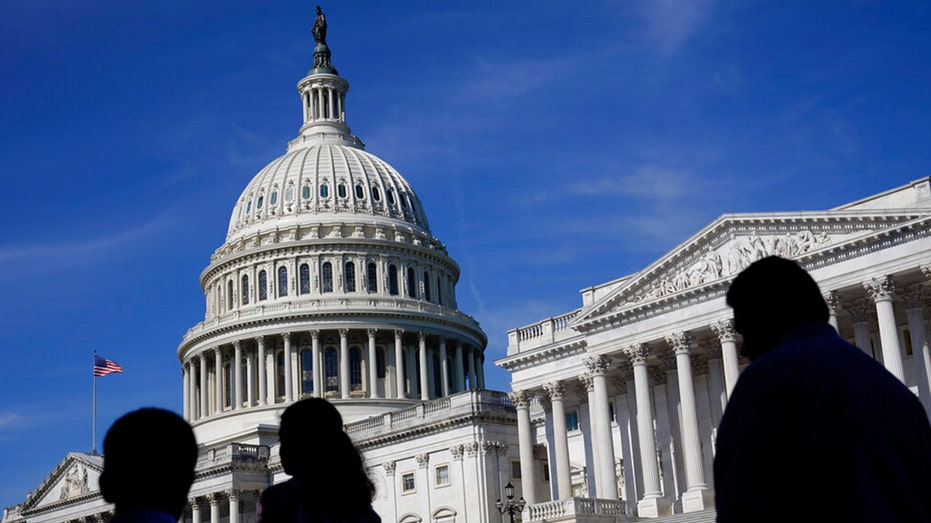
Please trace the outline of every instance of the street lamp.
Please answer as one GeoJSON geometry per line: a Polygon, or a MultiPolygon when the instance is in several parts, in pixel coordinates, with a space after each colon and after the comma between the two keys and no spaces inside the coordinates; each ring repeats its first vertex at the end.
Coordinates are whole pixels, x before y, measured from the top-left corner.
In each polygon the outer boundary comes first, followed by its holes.
{"type": "Polygon", "coordinates": [[[497,500],[495,505],[496,507],[502,515],[506,513],[510,516],[510,523],[514,523],[514,513],[521,513],[526,504],[525,500],[521,497],[518,501],[514,501],[514,487],[509,481],[505,488],[506,501],[504,502],[500,499],[497,500]]]}

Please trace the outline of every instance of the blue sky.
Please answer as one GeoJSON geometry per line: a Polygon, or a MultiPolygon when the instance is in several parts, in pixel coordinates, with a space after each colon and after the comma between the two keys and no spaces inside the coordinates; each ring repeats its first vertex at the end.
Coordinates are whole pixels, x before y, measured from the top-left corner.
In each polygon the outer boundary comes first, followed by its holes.
{"type": "MultiPolygon", "coordinates": [[[[489,336],[486,370],[489,388],[508,389],[508,375],[490,363],[506,353],[506,331],[580,306],[578,290],[640,270],[722,213],[827,209],[931,174],[931,31],[931,6],[913,2],[653,1],[378,2],[362,1],[321,4],[328,18],[333,63],[349,83],[347,121],[370,151],[393,165],[414,187],[426,207],[433,231],[461,266],[459,308],[477,318],[489,336]]],[[[4,369],[0,387],[0,447],[6,472],[0,475],[0,507],[21,502],[68,452],[92,449],[92,352],[118,361],[126,372],[98,379],[97,440],[117,416],[141,406],[181,407],[181,373],[174,353],[185,331],[203,318],[204,302],[197,276],[223,241],[234,201],[255,173],[282,153],[302,122],[296,84],[312,64],[313,3],[241,1],[0,0],[0,168],[6,189],[0,201],[0,328],[4,369]]]]}

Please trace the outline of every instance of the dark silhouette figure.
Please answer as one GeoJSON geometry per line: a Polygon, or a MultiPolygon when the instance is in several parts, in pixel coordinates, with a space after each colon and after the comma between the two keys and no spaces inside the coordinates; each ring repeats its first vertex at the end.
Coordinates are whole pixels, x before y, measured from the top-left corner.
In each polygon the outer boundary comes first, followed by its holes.
{"type": "Polygon", "coordinates": [[[315,19],[312,28],[312,34],[316,42],[320,44],[326,44],[327,23],[326,18],[320,6],[317,6],[315,19]]]}
{"type": "Polygon", "coordinates": [[[178,521],[186,505],[188,492],[193,482],[198,452],[197,443],[190,425],[176,413],[156,408],[143,408],[124,415],[111,426],[104,439],[104,468],[99,480],[101,492],[105,500],[116,505],[110,523],[170,523],[178,521]]]}
{"type": "Polygon", "coordinates": [[[293,477],[289,481],[269,487],[262,493],[259,505],[259,523],[380,523],[380,518],[371,508],[374,486],[367,474],[361,455],[343,429],[342,416],[331,403],[321,398],[307,398],[290,405],[281,416],[279,432],[281,462],[285,472],[293,477]]]}
{"type": "Polygon", "coordinates": [[[742,353],[752,361],[738,379],[717,432],[714,474],[718,523],[795,521],[892,522],[931,522],[931,426],[915,394],[870,356],[842,339],[828,322],[828,308],[816,283],[797,262],[773,256],[755,262],[737,276],[727,294],[727,304],[733,308],[735,328],[743,337],[742,353]]]}

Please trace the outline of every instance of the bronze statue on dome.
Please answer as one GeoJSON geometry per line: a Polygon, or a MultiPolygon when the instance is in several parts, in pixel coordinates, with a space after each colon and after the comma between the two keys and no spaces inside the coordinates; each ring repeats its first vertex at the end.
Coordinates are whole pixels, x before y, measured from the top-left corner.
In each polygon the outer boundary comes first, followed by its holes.
{"type": "Polygon", "coordinates": [[[316,15],[312,29],[312,33],[316,42],[318,43],[325,44],[326,42],[327,23],[326,18],[322,11],[321,6],[316,6],[316,15]]]}

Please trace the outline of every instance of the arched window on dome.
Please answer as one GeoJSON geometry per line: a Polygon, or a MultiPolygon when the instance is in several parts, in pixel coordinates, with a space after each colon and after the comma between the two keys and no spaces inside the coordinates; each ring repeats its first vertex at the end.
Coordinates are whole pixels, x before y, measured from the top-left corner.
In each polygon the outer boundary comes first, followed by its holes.
{"type": "Polygon", "coordinates": [[[234,297],[235,297],[233,280],[228,280],[227,293],[227,309],[231,311],[234,307],[234,297]]]}
{"type": "Polygon", "coordinates": [[[284,265],[278,268],[278,296],[283,297],[288,295],[288,282],[287,269],[284,265]]]}
{"type": "Polygon", "coordinates": [[[311,293],[310,292],[309,266],[306,262],[299,267],[300,293],[302,295],[311,293]]]}
{"type": "Polygon", "coordinates": [[[267,279],[267,274],[265,270],[261,270],[259,273],[258,282],[258,291],[259,295],[258,300],[263,301],[267,299],[268,295],[267,288],[268,290],[267,279]]]}
{"type": "Polygon", "coordinates": [[[395,205],[395,198],[393,189],[388,188],[386,192],[388,203],[391,205],[395,205]]]}
{"type": "Polygon", "coordinates": [[[361,348],[357,346],[352,346],[349,351],[350,362],[350,389],[351,393],[359,393],[363,391],[362,382],[362,353],[361,348]]]}
{"type": "Polygon", "coordinates": [[[321,275],[321,293],[328,293],[333,292],[333,277],[332,264],[329,262],[324,262],[322,266],[321,275]]]}
{"type": "Polygon", "coordinates": [[[344,268],[345,288],[346,292],[356,292],[356,280],[355,267],[353,262],[346,262],[344,268]]]}
{"type": "Polygon", "coordinates": [[[270,204],[271,206],[275,206],[277,204],[278,194],[277,190],[271,193],[270,198],[270,204]]]}
{"type": "Polygon", "coordinates": [[[263,208],[264,200],[264,196],[259,196],[257,200],[256,207],[257,210],[261,210],[263,208]]]}
{"type": "Polygon", "coordinates": [[[346,198],[347,196],[347,192],[346,185],[343,183],[339,183],[337,187],[337,190],[339,198],[346,198]]]}
{"type": "Polygon", "coordinates": [[[364,190],[363,186],[360,184],[355,186],[355,195],[357,199],[364,199],[364,190]]]}
{"type": "Polygon", "coordinates": [[[328,198],[329,193],[328,190],[328,185],[324,183],[320,185],[320,194],[321,198],[328,198]]]}
{"type": "Polygon", "coordinates": [[[367,289],[369,293],[378,292],[378,286],[377,265],[373,262],[369,262],[367,268],[367,289]]]}
{"type": "Polygon", "coordinates": [[[417,283],[414,268],[407,268],[407,274],[408,296],[411,298],[417,298],[417,283]]]}
{"type": "Polygon", "coordinates": [[[302,188],[302,199],[307,200],[311,199],[311,189],[310,185],[305,184],[302,188]]]}
{"type": "Polygon", "coordinates": [[[249,282],[248,275],[243,275],[241,279],[241,304],[245,305],[249,304],[249,282]]]}
{"type": "Polygon", "coordinates": [[[294,190],[293,186],[289,185],[285,190],[285,193],[284,197],[286,202],[290,202],[293,201],[294,195],[294,190]]]}
{"type": "Polygon", "coordinates": [[[246,213],[247,215],[252,212],[251,211],[252,202],[250,199],[247,203],[246,208],[246,213]]]}
{"type": "Polygon", "coordinates": [[[391,263],[388,268],[388,279],[389,295],[398,295],[399,293],[398,276],[397,267],[391,263]]]}
{"type": "Polygon", "coordinates": [[[311,350],[303,350],[300,357],[301,363],[301,384],[302,382],[301,390],[302,394],[311,394],[313,391],[313,355],[311,350]]]}
{"type": "Polygon", "coordinates": [[[327,347],[324,352],[325,389],[327,396],[331,393],[338,393],[339,389],[338,358],[338,353],[336,347],[327,347]]]}
{"type": "Polygon", "coordinates": [[[424,298],[427,302],[431,301],[431,295],[430,284],[429,273],[425,271],[423,274],[424,298]]]}
{"type": "Polygon", "coordinates": [[[373,185],[371,188],[371,192],[373,200],[377,202],[381,200],[379,189],[377,185],[373,185]]]}

